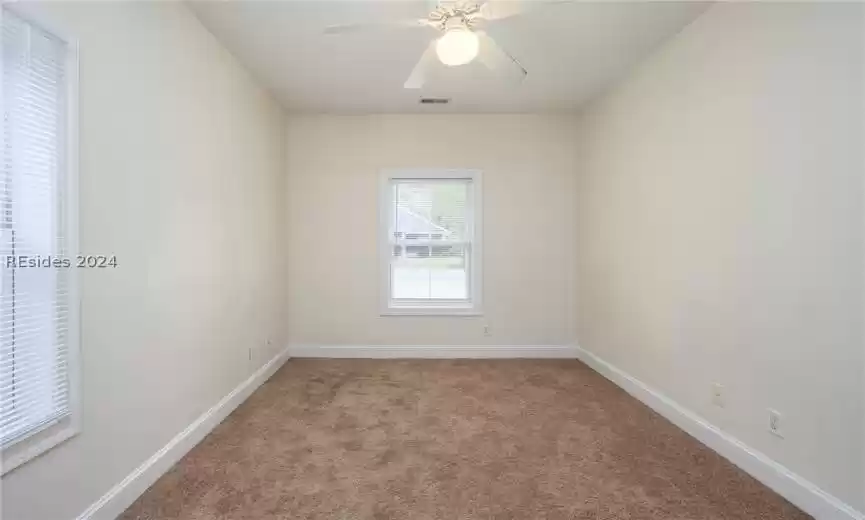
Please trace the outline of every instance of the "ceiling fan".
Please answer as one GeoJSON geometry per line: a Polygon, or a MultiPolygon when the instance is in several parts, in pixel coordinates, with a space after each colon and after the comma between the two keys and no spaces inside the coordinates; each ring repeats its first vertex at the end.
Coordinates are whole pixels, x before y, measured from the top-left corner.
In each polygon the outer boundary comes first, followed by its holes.
{"type": "MultiPolygon", "coordinates": [[[[333,25],[326,28],[324,34],[341,34],[369,30],[400,28],[432,28],[439,32],[440,36],[432,40],[403,85],[408,89],[418,89],[423,86],[429,73],[438,61],[447,66],[458,66],[468,64],[476,58],[489,69],[506,80],[515,83],[521,82],[527,74],[526,69],[515,59],[498,45],[482,28],[489,22],[517,16],[527,11],[528,3],[511,0],[439,0],[432,11],[424,18],[388,22],[333,25]]],[[[551,1],[533,0],[535,6],[561,2],[563,0],[551,1]]]]}

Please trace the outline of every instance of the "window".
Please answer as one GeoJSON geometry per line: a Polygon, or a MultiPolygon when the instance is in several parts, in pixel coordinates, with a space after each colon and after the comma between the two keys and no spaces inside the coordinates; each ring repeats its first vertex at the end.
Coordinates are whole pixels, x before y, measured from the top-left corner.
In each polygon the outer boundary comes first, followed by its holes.
{"type": "Polygon", "coordinates": [[[77,301],[74,296],[75,207],[74,158],[70,142],[71,87],[75,69],[68,44],[4,8],[1,13],[0,64],[2,71],[2,173],[0,177],[0,328],[0,445],[3,457],[2,471],[6,472],[71,436],[77,431],[76,398],[77,301]]]}
{"type": "Polygon", "coordinates": [[[405,314],[472,315],[481,313],[481,176],[479,171],[453,170],[384,171],[381,200],[382,314],[405,314]]]}

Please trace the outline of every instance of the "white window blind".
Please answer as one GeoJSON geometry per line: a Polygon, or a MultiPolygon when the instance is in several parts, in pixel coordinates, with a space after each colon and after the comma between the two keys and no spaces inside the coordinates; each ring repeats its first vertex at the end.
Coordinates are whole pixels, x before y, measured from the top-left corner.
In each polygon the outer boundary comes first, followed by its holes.
{"type": "Polygon", "coordinates": [[[383,220],[387,264],[384,278],[388,285],[382,289],[387,296],[385,312],[405,311],[410,314],[443,313],[474,313],[479,311],[480,297],[479,228],[479,177],[477,172],[448,172],[399,172],[387,178],[383,203],[386,209],[386,216],[383,220]]]}
{"type": "Polygon", "coordinates": [[[64,42],[4,9],[2,13],[2,183],[0,189],[0,252],[3,266],[0,281],[0,445],[5,448],[58,423],[71,414],[69,346],[70,269],[29,265],[29,259],[68,258],[67,180],[67,47],[64,42]],[[23,266],[18,261],[27,256],[23,266]]]}

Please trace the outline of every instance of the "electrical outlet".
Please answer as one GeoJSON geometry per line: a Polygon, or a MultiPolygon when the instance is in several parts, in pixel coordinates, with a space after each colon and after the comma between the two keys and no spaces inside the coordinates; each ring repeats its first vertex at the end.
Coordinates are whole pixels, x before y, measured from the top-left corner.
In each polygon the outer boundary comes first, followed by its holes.
{"type": "Polygon", "coordinates": [[[719,383],[712,383],[712,404],[718,407],[724,408],[726,404],[724,386],[719,383]]]}
{"type": "Polygon", "coordinates": [[[768,409],[768,429],[771,434],[783,439],[784,437],[782,425],[782,415],[777,411],[772,409],[768,409]]]}

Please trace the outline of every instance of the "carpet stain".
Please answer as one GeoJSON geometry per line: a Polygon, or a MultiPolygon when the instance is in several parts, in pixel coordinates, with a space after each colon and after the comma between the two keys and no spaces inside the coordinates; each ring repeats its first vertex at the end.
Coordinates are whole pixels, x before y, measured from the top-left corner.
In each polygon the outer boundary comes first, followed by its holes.
{"type": "Polygon", "coordinates": [[[578,361],[558,360],[291,360],[119,517],[124,520],[782,520],[804,520],[810,517],[578,361]]]}

